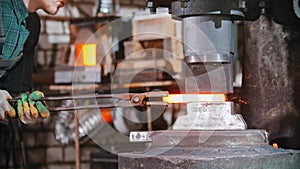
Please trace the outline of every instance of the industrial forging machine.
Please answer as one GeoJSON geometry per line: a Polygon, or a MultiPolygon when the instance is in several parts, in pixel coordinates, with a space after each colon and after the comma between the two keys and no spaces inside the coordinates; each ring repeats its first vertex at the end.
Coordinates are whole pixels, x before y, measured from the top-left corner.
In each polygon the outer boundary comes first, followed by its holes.
{"type": "Polygon", "coordinates": [[[272,11],[271,15],[275,22],[285,25],[294,26],[299,23],[300,13],[299,1],[277,1],[257,0],[148,0],[147,5],[153,13],[159,7],[168,7],[174,19],[182,20],[184,55],[187,66],[185,81],[185,93],[180,96],[181,103],[186,103],[186,115],[179,116],[171,130],[146,132],[131,132],[130,137],[131,142],[149,142],[150,148],[144,152],[119,154],[119,168],[217,168],[290,168],[299,167],[300,155],[298,151],[279,149],[275,149],[269,145],[268,134],[265,130],[249,130],[241,115],[234,113],[233,104],[219,96],[233,93],[233,59],[237,53],[237,29],[235,21],[254,21],[267,11],[272,11]],[[208,100],[200,100],[199,97],[209,94],[208,100]],[[283,6],[285,11],[281,13],[283,6]]]}
{"type": "MultiPolygon", "coordinates": [[[[51,112],[72,110],[143,106],[147,107],[156,106],[167,106],[167,103],[180,103],[186,105],[186,113],[178,117],[170,130],[148,131],[131,131],[129,138],[132,143],[146,143],[147,149],[142,152],[119,153],[118,167],[123,169],[148,168],[275,168],[296,168],[300,163],[300,152],[295,150],[275,149],[269,145],[268,133],[264,130],[254,130],[247,129],[247,125],[240,113],[235,115],[233,102],[226,100],[226,95],[233,93],[233,70],[234,58],[237,54],[237,27],[235,21],[254,21],[267,11],[272,11],[272,18],[277,22],[284,25],[293,26],[299,24],[300,12],[299,0],[281,1],[277,0],[153,0],[148,0],[147,5],[154,14],[158,7],[168,7],[174,19],[182,20],[182,29],[184,60],[186,65],[185,92],[178,95],[170,95],[166,92],[126,93],[122,94],[88,95],[49,97],[42,98],[41,101],[52,101],[92,99],[113,99],[109,103],[92,105],[49,108],[51,112]],[[287,9],[283,13],[279,4],[287,9]]],[[[15,97],[11,102],[17,102],[15,97]]]]}

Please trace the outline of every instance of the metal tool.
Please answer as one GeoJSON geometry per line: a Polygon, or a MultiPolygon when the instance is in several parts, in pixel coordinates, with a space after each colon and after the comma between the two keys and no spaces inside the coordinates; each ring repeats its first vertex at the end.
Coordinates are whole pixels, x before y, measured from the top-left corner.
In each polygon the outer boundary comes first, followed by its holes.
{"type": "MultiPolygon", "coordinates": [[[[169,104],[166,102],[162,102],[162,98],[169,95],[167,91],[161,91],[159,92],[153,92],[137,93],[133,93],[111,94],[105,94],[83,95],[63,96],[47,97],[43,97],[35,101],[56,101],[73,100],[74,103],[74,101],[90,99],[112,99],[114,100],[109,103],[104,104],[100,104],[86,105],[80,106],[58,107],[48,107],[49,112],[70,111],[74,110],[93,109],[109,108],[118,107],[126,107],[147,106],[166,106],[169,104]],[[153,98],[161,98],[161,101],[152,101],[153,98]]],[[[12,103],[16,103],[19,98],[20,100],[20,97],[15,97],[17,98],[10,99],[9,102],[12,103]]]]}

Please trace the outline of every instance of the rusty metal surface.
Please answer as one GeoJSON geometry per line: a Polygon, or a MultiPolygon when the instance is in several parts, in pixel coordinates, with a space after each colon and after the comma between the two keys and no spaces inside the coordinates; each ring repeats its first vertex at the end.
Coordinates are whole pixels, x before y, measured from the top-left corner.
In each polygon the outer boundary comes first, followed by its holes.
{"type": "Polygon", "coordinates": [[[119,154],[118,160],[120,169],[151,169],[155,168],[170,169],[219,169],[230,169],[234,168],[253,169],[259,168],[264,169],[299,169],[300,159],[300,152],[298,151],[281,149],[275,149],[270,146],[259,146],[249,147],[220,148],[174,148],[170,150],[161,148],[154,148],[145,153],[125,153],[119,154]]]}
{"type": "Polygon", "coordinates": [[[297,110],[296,106],[299,105],[299,99],[297,100],[299,93],[297,81],[299,69],[299,35],[295,36],[298,31],[291,29],[286,29],[282,26],[273,22],[269,17],[262,16],[258,21],[245,24],[245,47],[243,85],[243,99],[249,103],[242,106],[242,113],[249,128],[262,128],[267,130],[270,134],[270,140],[292,137],[298,133],[296,127],[299,126],[299,109],[297,110]],[[295,47],[290,45],[294,43],[295,47]]]}
{"type": "Polygon", "coordinates": [[[268,145],[268,135],[266,131],[262,130],[256,130],[234,131],[187,131],[165,130],[167,131],[163,131],[143,132],[144,131],[137,132],[130,132],[130,142],[150,142],[152,147],[221,147],[244,146],[259,146],[268,145]]]}

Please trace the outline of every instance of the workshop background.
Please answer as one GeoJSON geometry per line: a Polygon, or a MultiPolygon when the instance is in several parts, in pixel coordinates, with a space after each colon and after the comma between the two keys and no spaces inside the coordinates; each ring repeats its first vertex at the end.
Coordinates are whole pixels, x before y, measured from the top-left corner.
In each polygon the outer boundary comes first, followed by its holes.
{"type": "MultiPolygon", "coordinates": [[[[300,82],[300,34],[299,27],[292,27],[279,24],[267,16],[261,16],[257,21],[238,22],[238,54],[236,60],[235,70],[234,93],[240,102],[236,102],[236,111],[242,114],[250,128],[266,129],[270,134],[270,139],[285,148],[300,149],[299,142],[300,82]],[[285,139],[291,137],[293,139],[285,139]]],[[[72,93],[72,86],[67,85],[69,77],[65,77],[66,73],[61,76],[54,73],[60,73],[65,70],[64,65],[71,64],[72,60],[68,57],[74,52],[72,47],[75,43],[87,41],[86,35],[91,36],[90,32],[79,32],[86,27],[79,23],[86,23],[91,24],[100,23],[100,27],[117,18],[116,16],[132,16],[132,12],[143,11],[147,5],[145,0],[115,0],[113,8],[107,7],[111,11],[101,13],[98,4],[93,0],[70,0],[68,4],[54,16],[49,16],[39,11],[42,29],[33,67],[34,73],[33,77],[35,88],[44,92],[46,96],[72,93]]],[[[24,125],[17,121],[13,121],[7,126],[1,126],[0,168],[19,168],[42,169],[67,169],[76,168],[76,151],[74,143],[74,120],[66,113],[61,115],[55,114],[39,123],[24,125]],[[73,125],[65,125],[66,120],[73,125]],[[65,134],[59,138],[59,133],[65,134]]],[[[117,135],[107,133],[100,139],[94,140],[85,135],[81,138],[80,151],[80,163],[82,169],[95,168],[117,168],[118,157],[102,149],[99,145],[124,145],[124,147],[109,146],[110,152],[116,152],[128,149],[127,143],[117,135]]],[[[178,54],[172,63],[172,71],[180,77],[183,70],[181,63],[183,59],[181,46],[176,42],[165,40],[152,41],[148,44],[140,44],[127,39],[122,47],[140,48],[145,46],[165,49],[163,45],[171,44],[171,49],[177,49],[178,54]]],[[[112,53],[106,57],[101,68],[101,83],[107,82],[118,64],[117,60],[123,60],[127,51],[120,53],[112,53]]],[[[157,128],[167,129],[174,121],[176,109],[176,105],[165,113],[166,123],[157,128]]],[[[173,82],[168,86],[160,87],[161,90],[168,89],[177,93],[181,84],[174,84],[174,79],[160,73],[158,78],[162,77],[173,82]]],[[[168,30],[178,35],[181,29],[174,20],[174,24],[164,25],[160,28],[152,28],[165,33],[166,26],[173,30],[168,30]]],[[[112,44],[112,37],[108,36],[101,40],[112,44]]],[[[90,88],[101,88],[101,85],[94,85],[90,88]]],[[[131,25],[131,22],[124,21],[124,25],[131,25]]],[[[112,3],[108,0],[101,0],[105,3],[112,3]]],[[[150,90],[143,86],[144,91],[150,90]]],[[[163,22],[170,20],[162,18],[163,22]]],[[[164,66],[164,62],[157,62],[164,66]]],[[[65,101],[64,106],[69,105],[65,101]]],[[[125,68],[132,65],[128,64],[125,68]]],[[[82,86],[87,88],[91,86],[82,86]]]]}

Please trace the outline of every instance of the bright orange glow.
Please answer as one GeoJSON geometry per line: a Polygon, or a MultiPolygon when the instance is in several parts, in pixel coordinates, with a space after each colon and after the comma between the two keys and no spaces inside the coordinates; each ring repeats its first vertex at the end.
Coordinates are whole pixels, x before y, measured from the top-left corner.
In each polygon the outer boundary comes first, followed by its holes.
{"type": "Polygon", "coordinates": [[[77,65],[80,66],[96,66],[96,44],[94,43],[92,44],[77,44],[76,47],[76,51],[77,65]]]}
{"type": "Polygon", "coordinates": [[[198,102],[216,102],[220,101],[221,102],[226,101],[226,98],[224,94],[171,94],[163,98],[164,103],[165,102],[172,103],[181,103],[198,102]]]}
{"type": "Polygon", "coordinates": [[[103,121],[107,123],[109,123],[113,122],[113,117],[112,116],[109,108],[105,108],[100,110],[102,118],[103,121]]]}
{"type": "Polygon", "coordinates": [[[274,149],[278,149],[279,147],[277,143],[273,143],[272,145],[274,149]]]}

